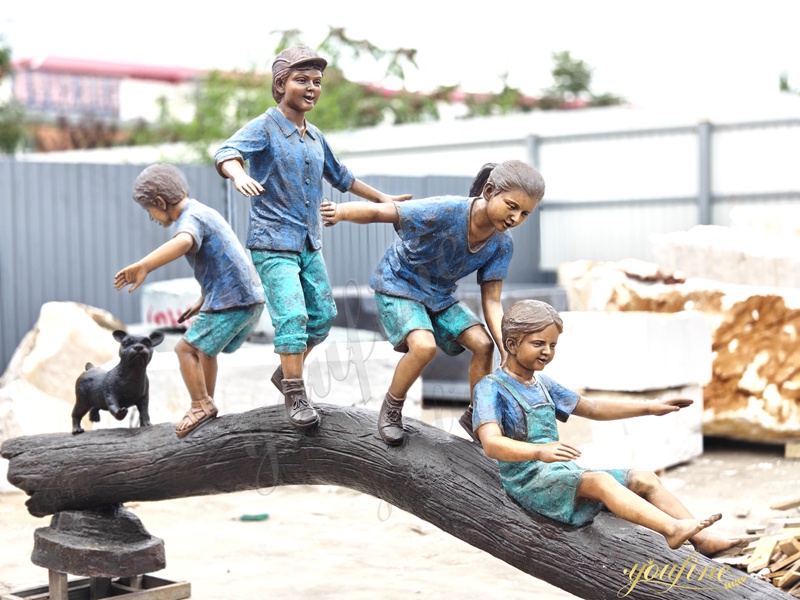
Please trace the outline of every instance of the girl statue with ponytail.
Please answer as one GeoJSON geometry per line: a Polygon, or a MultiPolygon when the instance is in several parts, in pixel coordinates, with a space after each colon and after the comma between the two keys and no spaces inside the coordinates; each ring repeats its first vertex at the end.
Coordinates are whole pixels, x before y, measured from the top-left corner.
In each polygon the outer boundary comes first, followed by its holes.
{"type": "MultiPolygon", "coordinates": [[[[513,252],[510,230],[521,225],[541,201],[545,191],[544,179],[536,169],[521,161],[512,160],[497,164],[484,164],[474,181],[468,197],[450,196],[381,204],[365,202],[323,203],[320,210],[326,227],[342,221],[358,223],[393,223],[399,237],[387,250],[371,280],[382,325],[395,349],[404,354],[397,366],[379,413],[378,428],[382,438],[388,445],[399,445],[404,439],[401,411],[408,391],[434,357],[438,347],[451,357],[468,349],[472,354],[469,370],[470,393],[476,382],[492,371],[495,347],[504,355],[500,332],[502,287],[513,252]],[[484,322],[454,296],[459,279],[476,272],[481,291],[484,322]]],[[[472,406],[458,421],[472,435],[472,406]]]]}

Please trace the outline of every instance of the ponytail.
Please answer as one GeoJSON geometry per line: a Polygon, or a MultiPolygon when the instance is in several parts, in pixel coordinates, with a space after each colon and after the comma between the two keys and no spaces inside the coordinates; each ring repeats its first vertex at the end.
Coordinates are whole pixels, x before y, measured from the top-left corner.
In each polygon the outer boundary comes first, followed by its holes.
{"type": "Polygon", "coordinates": [[[469,197],[477,197],[482,195],[483,189],[492,171],[497,165],[497,163],[485,163],[482,167],[474,179],[470,187],[469,192],[469,197]]]}

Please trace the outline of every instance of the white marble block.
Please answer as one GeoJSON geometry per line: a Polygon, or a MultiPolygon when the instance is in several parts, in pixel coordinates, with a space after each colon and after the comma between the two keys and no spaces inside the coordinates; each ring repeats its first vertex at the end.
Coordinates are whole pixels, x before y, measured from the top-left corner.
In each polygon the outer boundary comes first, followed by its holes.
{"type": "Polygon", "coordinates": [[[711,379],[712,347],[709,326],[702,314],[696,311],[683,311],[674,313],[624,312],[587,311],[583,312],[563,312],[564,330],[558,341],[555,359],[546,367],[545,374],[570,388],[633,392],[706,384],[711,379]]]}
{"type": "Polygon", "coordinates": [[[572,416],[566,424],[558,423],[561,439],[578,447],[583,453],[577,464],[590,468],[630,468],[655,471],[685,462],[703,453],[703,386],[710,380],[712,360],[711,336],[707,322],[701,313],[694,311],[668,313],[591,311],[587,312],[563,312],[564,330],[558,341],[555,359],[544,369],[544,374],[587,397],[643,402],[654,399],[689,398],[695,402],[689,407],[662,417],[649,416],[610,421],[595,421],[572,416]]]}
{"type": "Polygon", "coordinates": [[[192,320],[179,324],[178,319],[183,312],[190,307],[200,297],[200,286],[194,278],[181,278],[144,284],[141,288],[140,322],[148,326],[175,329],[188,329],[192,320]]]}
{"type": "Polygon", "coordinates": [[[622,393],[576,390],[588,398],[605,398],[613,400],[650,401],[654,399],[687,398],[694,400],[692,405],[679,411],[662,416],[649,416],[611,421],[597,421],[571,416],[566,423],[558,423],[560,439],[579,448],[583,454],[576,462],[583,467],[596,469],[623,468],[657,471],[683,463],[701,455],[703,451],[702,419],[703,415],[703,393],[701,387],[697,385],[642,393],[622,393]]]}

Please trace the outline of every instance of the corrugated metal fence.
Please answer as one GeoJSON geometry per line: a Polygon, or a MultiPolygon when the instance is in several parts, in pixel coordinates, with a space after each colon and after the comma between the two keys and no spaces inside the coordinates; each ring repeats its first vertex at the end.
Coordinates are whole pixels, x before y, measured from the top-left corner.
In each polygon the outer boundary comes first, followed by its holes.
{"type": "MultiPolygon", "coordinates": [[[[380,167],[398,172],[428,172],[432,164],[441,172],[462,173],[465,164],[477,167],[488,160],[521,159],[540,168],[547,185],[546,199],[535,213],[542,227],[522,226],[528,233],[541,232],[541,253],[529,257],[534,280],[563,263],[583,259],[602,261],[635,258],[653,260],[650,234],[686,230],[697,224],[729,225],[731,208],[794,204],[800,202],[800,171],[795,164],[800,144],[800,118],[767,119],[748,122],[641,125],[624,128],[554,135],[527,134],[537,127],[518,117],[514,126],[495,124],[496,138],[477,132],[472,140],[465,135],[458,143],[442,142],[436,137],[400,147],[368,148],[338,154],[356,173],[373,172],[380,167]]],[[[525,265],[515,253],[515,268],[525,265]]]]}
{"type": "Polygon", "coordinates": [[[653,261],[650,234],[687,230],[696,225],[730,225],[730,210],[735,207],[758,208],[798,203],[800,199],[800,171],[791,162],[800,147],[800,119],[723,124],[702,123],[692,126],[534,138],[532,162],[540,167],[548,182],[554,182],[542,207],[541,221],[541,269],[552,270],[562,263],[582,259],[605,261],[629,257],[653,261]]]}
{"type": "MultiPolygon", "coordinates": [[[[530,284],[549,282],[560,263],[581,259],[602,261],[629,258],[653,260],[650,234],[686,230],[697,224],[728,225],[731,207],[797,204],[800,199],[800,171],[794,165],[800,143],[800,118],[746,123],[696,125],[551,136],[528,136],[488,143],[434,144],[405,148],[339,153],[351,169],[358,174],[373,171],[366,161],[381,159],[381,164],[419,166],[418,172],[429,172],[432,164],[444,169],[470,152],[476,165],[489,160],[523,159],[539,167],[548,183],[546,199],[522,227],[512,232],[516,248],[507,283],[530,284]]],[[[106,309],[128,324],[139,320],[139,295],[115,292],[111,283],[114,272],[162,244],[168,238],[131,199],[131,186],[142,165],[104,165],[37,163],[0,159],[0,368],[4,369],[21,337],[34,325],[43,302],[73,300],[106,309]]],[[[324,231],[324,250],[332,285],[367,284],[375,265],[395,235],[391,225],[361,226],[345,223],[324,231]]],[[[242,241],[246,233],[249,203],[219,177],[212,166],[184,165],[193,196],[227,215],[242,241]]],[[[375,187],[391,194],[411,193],[416,198],[467,193],[471,177],[419,176],[361,177],[375,187]]],[[[192,276],[185,261],[177,261],[152,274],[151,281],[192,276]]],[[[328,197],[337,202],[348,199],[327,187],[328,197]]]]}

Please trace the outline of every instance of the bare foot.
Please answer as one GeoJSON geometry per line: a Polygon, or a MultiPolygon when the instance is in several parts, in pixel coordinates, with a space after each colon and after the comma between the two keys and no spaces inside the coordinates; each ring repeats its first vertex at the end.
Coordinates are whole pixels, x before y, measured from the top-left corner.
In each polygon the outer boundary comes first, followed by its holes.
{"type": "Polygon", "coordinates": [[[696,551],[710,558],[720,555],[728,551],[736,549],[741,550],[747,545],[747,541],[740,538],[733,540],[712,535],[704,536],[702,541],[692,542],[696,551]]]}
{"type": "Polygon", "coordinates": [[[696,535],[701,531],[721,519],[722,515],[718,513],[702,520],[690,519],[685,519],[677,520],[675,530],[669,535],[665,534],[664,536],[670,548],[677,549],[688,540],[696,535]]]}

